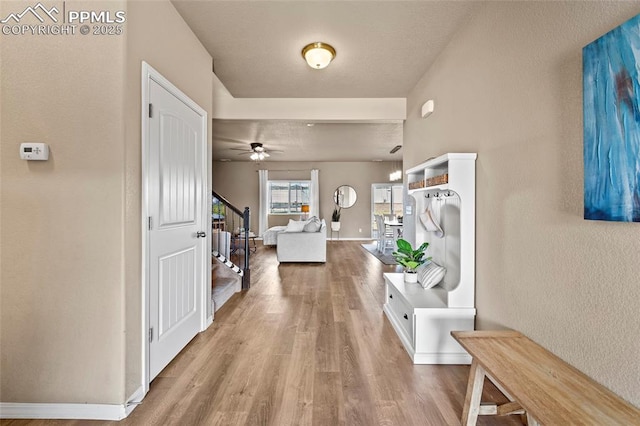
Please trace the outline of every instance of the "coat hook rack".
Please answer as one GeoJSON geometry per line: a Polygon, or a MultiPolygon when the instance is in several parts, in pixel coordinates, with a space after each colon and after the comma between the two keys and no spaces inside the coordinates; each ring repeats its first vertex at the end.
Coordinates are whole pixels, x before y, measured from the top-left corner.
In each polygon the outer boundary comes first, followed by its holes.
{"type": "Polygon", "coordinates": [[[435,198],[448,197],[454,196],[457,194],[456,193],[449,190],[445,193],[441,193],[437,192],[434,194],[429,193],[425,194],[425,198],[431,198],[431,197],[435,198]]]}

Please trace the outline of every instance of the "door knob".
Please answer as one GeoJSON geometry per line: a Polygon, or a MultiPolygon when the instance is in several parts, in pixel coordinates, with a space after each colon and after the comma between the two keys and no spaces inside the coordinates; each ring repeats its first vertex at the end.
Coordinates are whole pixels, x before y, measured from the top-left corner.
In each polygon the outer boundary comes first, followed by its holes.
{"type": "Polygon", "coordinates": [[[202,238],[206,237],[206,232],[202,231],[200,231],[196,233],[196,238],[202,238]]]}

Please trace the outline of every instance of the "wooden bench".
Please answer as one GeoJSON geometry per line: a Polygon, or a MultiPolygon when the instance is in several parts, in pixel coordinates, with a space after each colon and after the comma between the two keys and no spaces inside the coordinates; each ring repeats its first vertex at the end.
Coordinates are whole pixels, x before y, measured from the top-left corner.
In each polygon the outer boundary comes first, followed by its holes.
{"type": "Polygon", "coordinates": [[[528,425],[568,425],[572,424],[589,425],[640,425],[640,411],[607,389],[517,331],[452,331],[452,335],[467,351],[472,357],[472,361],[462,416],[462,425],[475,425],[479,415],[526,414],[528,425]],[[495,404],[481,405],[481,397],[485,376],[489,378],[505,395],[511,402],[499,406],[495,404]]]}

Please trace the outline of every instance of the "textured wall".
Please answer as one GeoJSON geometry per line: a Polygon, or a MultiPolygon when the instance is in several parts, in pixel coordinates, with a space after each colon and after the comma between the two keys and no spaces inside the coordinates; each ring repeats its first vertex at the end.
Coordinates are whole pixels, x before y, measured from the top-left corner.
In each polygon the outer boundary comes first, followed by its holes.
{"type": "Polygon", "coordinates": [[[637,306],[640,295],[640,224],[583,221],[582,96],[581,47],[640,12],[639,3],[595,2],[499,2],[487,4],[462,28],[410,94],[405,132],[404,168],[445,152],[478,152],[477,172],[476,293],[478,328],[511,328],[519,330],[636,405],[640,405],[639,383],[640,321],[637,306]],[[421,105],[428,99],[435,99],[435,112],[427,119],[418,118],[421,105]]]}
{"type": "MultiPolygon", "coordinates": [[[[2,36],[0,201],[1,233],[0,317],[1,359],[0,392],[2,402],[38,402],[122,404],[141,384],[141,156],[141,63],[144,59],[211,114],[212,96],[212,59],[169,2],[94,2],[73,2],[72,7],[85,10],[127,10],[125,32],[120,36],[2,36]],[[44,141],[52,147],[49,162],[25,162],[18,158],[18,146],[22,141],[44,141]]],[[[0,15],[23,10],[33,2],[1,2],[0,15]]],[[[211,157],[209,130],[209,162],[211,157]]]]}
{"type": "MultiPolygon", "coordinates": [[[[124,36],[3,36],[1,46],[2,73],[1,80],[1,232],[0,245],[2,255],[0,309],[1,336],[0,393],[4,402],[122,403],[124,340],[122,318],[122,240],[124,125],[122,118],[124,36]],[[45,162],[29,162],[18,159],[19,144],[26,141],[40,141],[50,144],[50,160],[45,162]]],[[[116,10],[127,8],[122,2],[73,3],[76,8],[116,10]]],[[[22,11],[33,2],[1,2],[0,16],[22,11]]]]}
{"type": "MultiPolygon", "coordinates": [[[[213,171],[213,188],[237,207],[242,208],[249,206],[252,212],[252,229],[258,230],[257,215],[259,204],[258,169],[265,168],[269,169],[269,180],[310,179],[310,168],[319,168],[320,202],[320,216],[326,220],[328,229],[334,207],[333,194],[339,185],[352,185],[358,194],[356,204],[351,208],[342,210],[340,238],[371,238],[371,183],[387,183],[394,164],[390,162],[267,162],[261,164],[252,162],[214,162],[213,171]]],[[[270,219],[270,226],[286,224],[289,217],[276,216],[270,219]]],[[[296,220],[300,216],[290,216],[296,220]]]]}

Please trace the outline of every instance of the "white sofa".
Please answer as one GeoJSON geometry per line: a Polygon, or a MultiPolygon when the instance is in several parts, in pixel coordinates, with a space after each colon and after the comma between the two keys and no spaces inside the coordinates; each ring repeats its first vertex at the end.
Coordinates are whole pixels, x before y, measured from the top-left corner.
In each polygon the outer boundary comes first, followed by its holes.
{"type": "Polygon", "coordinates": [[[322,218],[320,230],[316,232],[279,232],[277,235],[277,260],[282,263],[285,262],[326,262],[326,244],[327,240],[326,223],[322,218]]]}
{"type": "Polygon", "coordinates": [[[263,245],[268,246],[277,246],[277,234],[284,231],[286,228],[286,226],[275,226],[271,228],[264,232],[263,237],[263,245]]]}

